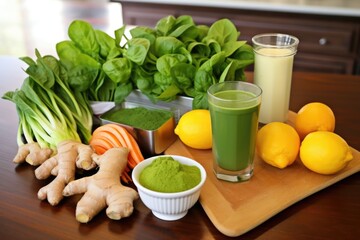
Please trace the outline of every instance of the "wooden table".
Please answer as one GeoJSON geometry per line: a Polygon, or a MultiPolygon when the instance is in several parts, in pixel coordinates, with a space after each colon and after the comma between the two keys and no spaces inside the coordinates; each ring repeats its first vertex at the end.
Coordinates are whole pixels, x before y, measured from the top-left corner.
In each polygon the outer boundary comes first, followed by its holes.
{"type": "MultiPolygon", "coordinates": [[[[140,200],[135,202],[135,212],[129,217],[117,221],[109,220],[103,211],[88,224],[80,224],[75,219],[75,206],[80,196],[65,198],[57,207],[52,207],[45,201],[38,200],[36,195],[39,188],[48,183],[49,180],[38,181],[34,175],[34,167],[24,164],[18,166],[12,163],[12,159],[15,155],[17,150],[16,140],[17,124],[17,114],[13,103],[0,99],[0,239],[156,239],[228,239],[214,227],[199,203],[194,206],[184,218],[178,221],[168,222],[160,220],[153,216],[140,200]]],[[[349,177],[321,191],[314,194],[291,206],[252,230],[239,237],[241,239],[360,239],[360,172],[349,177]]],[[[334,111],[337,118],[336,131],[347,140],[350,145],[356,149],[360,150],[360,118],[359,114],[360,106],[360,77],[353,76],[300,73],[294,73],[291,97],[291,110],[296,111],[304,104],[311,101],[321,101],[329,105],[334,111]]],[[[21,70],[25,65],[15,58],[0,57],[0,96],[6,91],[15,89],[26,75],[21,70]]]]}

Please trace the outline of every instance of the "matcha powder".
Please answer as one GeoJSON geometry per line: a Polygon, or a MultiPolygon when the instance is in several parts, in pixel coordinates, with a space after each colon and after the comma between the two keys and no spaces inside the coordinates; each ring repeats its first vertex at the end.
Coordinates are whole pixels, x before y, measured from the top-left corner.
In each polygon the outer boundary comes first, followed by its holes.
{"type": "Polygon", "coordinates": [[[144,168],[140,175],[139,182],[145,187],[149,189],[154,191],[170,193],[173,192],[179,192],[187,190],[192,188],[198,184],[201,180],[201,176],[200,169],[195,166],[190,166],[182,164],[175,160],[171,157],[158,157],[148,166],[144,168]]]}
{"type": "Polygon", "coordinates": [[[156,109],[151,110],[143,107],[137,107],[133,108],[123,108],[116,111],[111,111],[101,116],[101,118],[109,120],[115,122],[132,126],[138,128],[146,130],[155,130],[159,128],[168,120],[173,116],[172,112],[166,110],[156,109]]]}

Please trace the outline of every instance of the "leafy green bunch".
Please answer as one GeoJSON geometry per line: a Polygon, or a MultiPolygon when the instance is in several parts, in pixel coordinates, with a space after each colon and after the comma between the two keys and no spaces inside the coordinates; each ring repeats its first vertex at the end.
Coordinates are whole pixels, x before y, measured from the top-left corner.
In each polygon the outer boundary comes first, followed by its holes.
{"type": "Polygon", "coordinates": [[[131,79],[137,89],[138,88],[154,102],[158,100],[167,101],[171,101],[175,99],[177,95],[186,95],[194,98],[193,103],[193,108],[208,108],[206,93],[208,88],[213,84],[219,82],[233,80],[245,80],[245,76],[244,71],[245,67],[253,63],[253,54],[252,47],[244,41],[239,41],[240,32],[238,32],[234,24],[229,19],[222,19],[215,22],[209,27],[202,25],[196,25],[191,17],[185,15],[177,18],[170,16],[159,20],[155,28],[143,27],[136,27],[130,31],[131,35],[131,39],[127,42],[127,48],[123,55],[134,63],[132,71],[131,79]]]}
{"type": "Polygon", "coordinates": [[[125,50],[120,44],[124,36],[125,26],[115,31],[115,38],[113,38],[103,31],[94,29],[89,23],[81,20],[75,20],[69,25],[68,32],[70,40],[63,41],[56,44],[56,50],[61,63],[68,73],[68,81],[71,88],[81,91],[86,91],[90,101],[109,101],[122,102],[129,93],[134,89],[130,79],[132,68],[132,64],[130,60],[125,58],[123,54],[125,50]]]}
{"type": "Polygon", "coordinates": [[[131,38],[127,38],[125,34],[125,26],[115,31],[115,38],[111,37],[102,31],[94,29],[89,23],[77,19],[71,23],[68,30],[69,40],[58,43],[56,47],[60,61],[65,67],[69,74],[69,83],[72,88],[83,90],[87,89],[89,100],[122,102],[134,89],[138,89],[153,102],[160,100],[165,101],[172,101],[179,95],[193,97],[193,108],[208,108],[206,94],[208,88],[214,83],[231,80],[245,80],[244,68],[253,63],[253,48],[244,41],[238,41],[240,34],[233,23],[227,19],[218,20],[210,26],[196,25],[191,16],[184,15],[177,18],[170,16],[160,19],[154,28],[139,26],[130,30],[131,38]],[[119,45],[125,39],[124,46],[119,45]]]}
{"type": "Polygon", "coordinates": [[[231,80],[245,80],[244,68],[253,63],[253,52],[251,46],[244,41],[238,41],[240,34],[232,22],[227,19],[218,20],[210,26],[196,25],[190,16],[181,16],[177,18],[169,16],[159,20],[155,28],[137,26],[131,30],[131,39],[127,38],[125,34],[125,26],[114,31],[115,37],[111,37],[103,31],[94,29],[89,23],[79,20],[72,21],[68,29],[69,39],[55,44],[59,60],[52,56],[41,56],[39,52],[35,49],[36,61],[28,57],[20,58],[29,65],[25,71],[28,75],[20,89],[6,93],[3,98],[15,102],[19,118],[18,141],[19,146],[27,143],[38,142],[41,147],[56,149],[57,144],[64,140],[76,140],[87,144],[90,139],[92,127],[92,113],[88,101],[112,101],[120,103],[136,88],[141,90],[152,101],[172,101],[179,95],[183,95],[193,97],[193,108],[208,108],[206,91],[213,83],[231,80]],[[123,39],[126,43],[121,46],[123,39]]]}
{"type": "Polygon", "coordinates": [[[8,92],[3,95],[4,99],[9,100],[15,103],[19,119],[19,123],[17,139],[18,147],[25,144],[37,142],[41,148],[48,148],[56,150],[57,144],[65,140],[72,140],[87,143],[91,139],[92,117],[92,113],[87,99],[86,92],[83,92],[71,89],[67,82],[69,76],[67,72],[57,59],[52,56],[46,56],[42,57],[36,49],[36,61],[28,57],[20,58],[29,65],[25,72],[29,75],[23,82],[20,89],[8,92]]]}

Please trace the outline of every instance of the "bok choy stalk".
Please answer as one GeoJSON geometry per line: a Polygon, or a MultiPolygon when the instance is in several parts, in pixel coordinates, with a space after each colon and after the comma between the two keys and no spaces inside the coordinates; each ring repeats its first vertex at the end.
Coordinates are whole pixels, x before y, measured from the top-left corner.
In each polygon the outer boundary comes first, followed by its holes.
{"type": "Polygon", "coordinates": [[[90,140],[92,124],[92,113],[85,94],[70,89],[66,81],[67,77],[67,73],[58,60],[52,56],[46,56],[42,57],[36,49],[36,61],[28,57],[20,58],[29,65],[25,72],[29,75],[24,81],[20,89],[8,92],[2,97],[15,103],[19,118],[19,125],[17,137],[17,142],[19,146],[29,143],[37,142],[41,148],[49,148],[55,150],[58,143],[65,140],[73,140],[86,143],[90,140]]]}

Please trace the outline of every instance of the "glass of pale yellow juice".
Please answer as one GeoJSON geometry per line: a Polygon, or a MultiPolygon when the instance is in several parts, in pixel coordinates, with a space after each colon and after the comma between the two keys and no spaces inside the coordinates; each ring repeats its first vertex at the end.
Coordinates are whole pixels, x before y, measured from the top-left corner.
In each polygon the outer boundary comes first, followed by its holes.
{"type": "Polygon", "coordinates": [[[290,35],[277,33],[255,35],[252,40],[255,58],[254,65],[254,83],[260,87],[263,91],[262,98],[262,105],[260,110],[259,121],[260,123],[265,124],[276,121],[285,122],[287,119],[289,108],[291,86],[294,57],[296,53],[299,42],[298,38],[290,35]]]}

